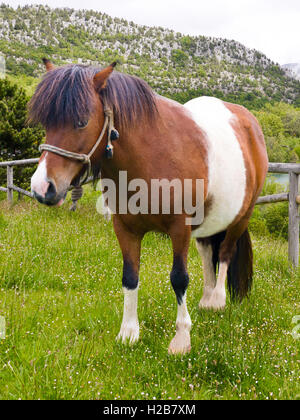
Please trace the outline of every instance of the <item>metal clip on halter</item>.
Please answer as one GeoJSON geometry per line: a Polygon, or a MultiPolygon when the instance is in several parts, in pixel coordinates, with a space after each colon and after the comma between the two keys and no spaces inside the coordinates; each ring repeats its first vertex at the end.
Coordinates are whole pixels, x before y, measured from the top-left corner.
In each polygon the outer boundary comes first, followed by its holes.
{"type": "Polygon", "coordinates": [[[107,160],[108,159],[112,159],[113,157],[113,148],[112,144],[107,144],[105,151],[106,155],[107,160]]]}

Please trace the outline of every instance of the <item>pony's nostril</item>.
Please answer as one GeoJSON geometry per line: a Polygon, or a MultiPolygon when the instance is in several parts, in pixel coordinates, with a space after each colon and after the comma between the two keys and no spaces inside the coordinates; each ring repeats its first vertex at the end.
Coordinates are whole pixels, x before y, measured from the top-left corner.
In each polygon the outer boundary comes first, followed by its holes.
{"type": "Polygon", "coordinates": [[[48,189],[45,195],[45,199],[46,201],[50,201],[54,199],[55,198],[57,193],[56,189],[54,185],[50,180],[49,183],[48,189]]]}

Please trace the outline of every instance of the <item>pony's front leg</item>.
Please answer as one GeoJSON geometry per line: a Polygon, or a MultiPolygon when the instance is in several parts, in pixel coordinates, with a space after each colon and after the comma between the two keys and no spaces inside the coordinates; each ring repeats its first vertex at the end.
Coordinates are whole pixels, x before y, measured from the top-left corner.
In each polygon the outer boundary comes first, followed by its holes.
{"type": "Polygon", "coordinates": [[[137,312],[138,300],[139,267],[140,255],[141,237],[135,235],[127,230],[120,220],[119,221],[116,216],[114,219],[114,226],[116,234],[120,244],[123,256],[123,272],[122,283],[124,295],[124,305],[123,318],[120,331],[116,339],[124,343],[129,342],[129,344],[133,344],[139,340],[139,325],[137,312]]]}
{"type": "Polygon", "coordinates": [[[190,333],[192,322],[187,308],[186,299],[186,293],[189,283],[189,279],[186,267],[188,247],[189,247],[190,234],[187,232],[184,238],[182,237],[176,237],[172,238],[174,255],[173,266],[171,274],[171,282],[176,295],[178,306],[177,310],[176,329],[176,334],[169,346],[169,354],[184,354],[190,351],[191,347],[190,333]]]}
{"type": "MultiPolygon", "coordinates": [[[[123,318],[119,334],[116,338],[124,343],[129,342],[129,344],[133,344],[138,341],[139,337],[139,325],[137,312],[138,300],[138,281],[131,284],[136,287],[133,289],[128,288],[127,281],[123,274],[123,283],[124,301],[124,305],[123,318]]],[[[126,263],[124,261],[124,271],[126,271],[125,265],[126,263]]]]}

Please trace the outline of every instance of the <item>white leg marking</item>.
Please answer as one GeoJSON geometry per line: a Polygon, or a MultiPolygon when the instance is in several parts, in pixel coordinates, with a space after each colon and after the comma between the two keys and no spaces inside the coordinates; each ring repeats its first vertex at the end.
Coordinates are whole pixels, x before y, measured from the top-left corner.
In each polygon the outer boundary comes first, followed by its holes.
{"type": "Polygon", "coordinates": [[[204,287],[203,296],[199,304],[199,308],[207,308],[214,289],[216,285],[216,275],[212,259],[213,255],[212,245],[205,245],[197,241],[196,244],[199,253],[202,259],[203,267],[204,283],[204,287]]]}
{"type": "Polygon", "coordinates": [[[47,171],[46,162],[47,152],[43,160],[41,161],[31,179],[31,192],[35,192],[39,195],[44,198],[48,190],[49,184],[47,180],[47,171]]]}
{"type": "Polygon", "coordinates": [[[124,307],[123,318],[121,328],[116,340],[121,340],[124,344],[128,340],[130,344],[135,343],[139,338],[139,325],[137,313],[138,295],[138,287],[134,290],[128,290],[127,288],[123,288],[124,296],[124,307]]]}
{"type": "Polygon", "coordinates": [[[97,202],[97,209],[100,214],[102,214],[106,221],[110,222],[112,218],[112,212],[108,205],[108,198],[107,200],[103,193],[104,190],[102,180],[100,179],[98,184],[97,187],[97,191],[102,191],[102,194],[97,202]],[[99,209],[98,207],[99,205],[99,209]]]}
{"type": "Polygon", "coordinates": [[[177,318],[176,323],[176,334],[170,344],[169,349],[169,354],[185,354],[189,352],[191,348],[190,331],[192,325],[190,315],[189,315],[186,303],[186,294],[183,298],[182,304],[178,306],[177,318]]]}
{"type": "Polygon", "coordinates": [[[221,310],[225,308],[226,304],[226,288],[225,288],[228,265],[227,263],[221,263],[219,269],[219,273],[216,286],[212,293],[211,297],[208,303],[208,307],[214,310],[221,310]]]}
{"type": "Polygon", "coordinates": [[[109,222],[111,221],[112,217],[112,213],[109,207],[107,206],[104,207],[103,215],[106,221],[109,222]]]}

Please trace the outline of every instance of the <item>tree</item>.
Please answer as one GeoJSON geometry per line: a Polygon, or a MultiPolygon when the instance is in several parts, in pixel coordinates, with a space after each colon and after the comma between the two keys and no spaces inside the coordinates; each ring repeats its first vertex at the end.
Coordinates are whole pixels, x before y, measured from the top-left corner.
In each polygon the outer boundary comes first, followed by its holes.
{"type": "Polygon", "coordinates": [[[173,49],[171,55],[171,59],[176,66],[183,67],[187,64],[189,58],[187,54],[183,51],[178,49],[173,49]]]}
{"type": "MultiPolygon", "coordinates": [[[[40,156],[38,148],[44,137],[44,130],[40,127],[29,127],[26,123],[27,106],[28,98],[24,90],[6,79],[0,80],[0,160],[3,161],[32,158],[40,156]]],[[[34,171],[34,167],[20,167],[15,169],[15,174],[14,181],[16,185],[24,188],[28,188],[30,178],[34,171]]],[[[2,169],[0,172],[0,185],[6,185],[6,171],[2,169]]]]}
{"type": "Polygon", "coordinates": [[[287,162],[294,162],[299,161],[300,128],[300,111],[292,106],[282,102],[281,103],[271,104],[267,104],[261,111],[252,111],[258,119],[260,123],[264,133],[270,161],[287,162]]]}

